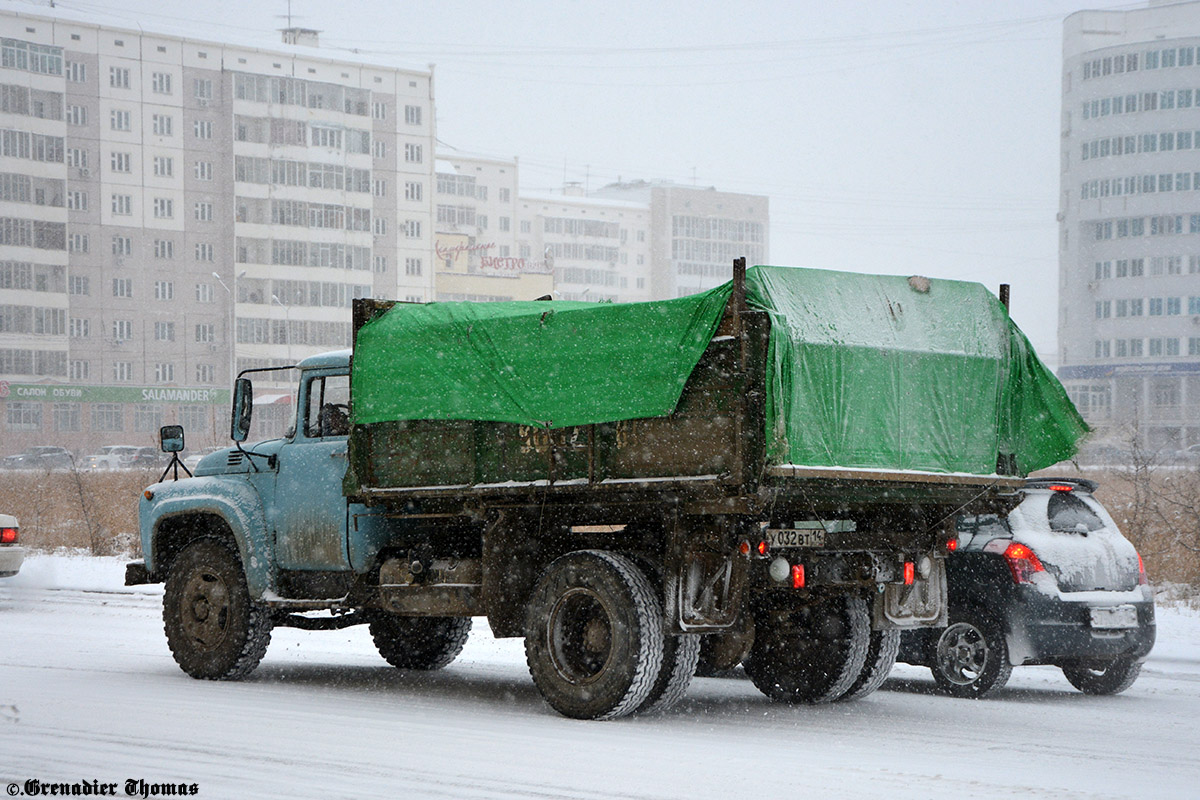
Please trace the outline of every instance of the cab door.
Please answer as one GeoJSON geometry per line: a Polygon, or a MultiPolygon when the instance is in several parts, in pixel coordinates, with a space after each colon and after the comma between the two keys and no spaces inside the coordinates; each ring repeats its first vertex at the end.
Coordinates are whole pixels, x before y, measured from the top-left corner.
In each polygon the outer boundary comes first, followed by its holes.
{"type": "Polygon", "coordinates": [[[347,504],[342,491],[343,478],[346,472],[349,425],[349,376],[344,372],[314,372],[302,376],[298,402],[297,429],[293,438],[280,449],[276,487],[275,542],[277,562],[282,569],[339,571],[350,569],[347,547],[347,504]]]}

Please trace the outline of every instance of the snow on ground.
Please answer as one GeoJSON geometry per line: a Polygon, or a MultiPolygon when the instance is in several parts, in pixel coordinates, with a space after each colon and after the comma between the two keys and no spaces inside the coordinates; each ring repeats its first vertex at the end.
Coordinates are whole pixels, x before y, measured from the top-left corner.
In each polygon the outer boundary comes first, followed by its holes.
{"type": "Polygon", "coordinates": [[[580,798],[604,798],[931,797],[1178,798],[1200,794],[1200,611],[1175,607],[1159,609],[1159,641],[1138,682],[1124,695],[1096,698],[1076,693],[1054,667],[1024,667],[993,700],[958,700],[935,695],[929,671],[899,664],[883,689],[858,702],[814,707],[773,705],[744,679],[696,679],[684,701],[665,715],[597,723],[566,720],[545,706],[528,677],[520,639],[494,640],[480,618],[461,659],[437,674],[402,673],[381,661],[362,627],[335,632],[277,631],[262,667],[239,683],[194,681],[177,669],[167,649],[160,621],[161,586],[124,588],[122,560],[37,555],[29,558],[17,578],[0,580],[0,785],[28,780],[116,782],[121,797],[125,780],[196,784],[200,798],[580,798]]]}

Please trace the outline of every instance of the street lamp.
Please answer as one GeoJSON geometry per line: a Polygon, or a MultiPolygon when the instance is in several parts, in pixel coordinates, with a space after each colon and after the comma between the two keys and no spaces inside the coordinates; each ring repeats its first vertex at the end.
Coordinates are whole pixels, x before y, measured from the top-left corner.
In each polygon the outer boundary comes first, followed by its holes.
{"type": "Polygon", "coordinates": [[[236,322],[235,311],[237,283],[238,279],[246,275],[246,270],[239,272],[234,272],[232,279],[232,288],[224,282],[219,274],[215,271],[211,273],[214,278],[229,295],[229,324],[227,340],[229,351],[229,377],[228,384],[232,386],[236,374],[236,356],[235,352],[236,332],[236,322]]]}

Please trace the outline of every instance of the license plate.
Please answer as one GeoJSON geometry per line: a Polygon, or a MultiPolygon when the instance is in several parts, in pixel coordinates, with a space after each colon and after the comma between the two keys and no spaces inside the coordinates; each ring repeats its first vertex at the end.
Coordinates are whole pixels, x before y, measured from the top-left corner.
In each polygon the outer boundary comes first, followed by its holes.
{"type": "Polygon", "coordinates": [[[1121,606],[1092,608],[1090,612],[1091,616],[1091,627],[1095,629],[1103,629],[1107,630],[1116,629],[1136,628],[1138,624],[1136,608],[1130,604],[1121,606]]]}
{"type": "Polygon", "coordinates": [[[804,548],[820,547],[825,545],[826,536],[824,529],[767,529],[766,534],[768,543],[772,549],[806,547],[804,548]]]}

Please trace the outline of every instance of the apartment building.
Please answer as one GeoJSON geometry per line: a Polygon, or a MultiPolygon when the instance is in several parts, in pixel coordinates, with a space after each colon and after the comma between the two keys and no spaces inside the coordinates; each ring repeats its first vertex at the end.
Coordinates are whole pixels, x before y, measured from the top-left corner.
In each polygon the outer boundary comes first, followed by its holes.
{"type": "Polygon", "coordinates": [[[1060,378],[1088,423],[1123,439],[1135,428],[1143,446],[1167,452],[1200,442],[1200,3],[1184,1],[1116,11],[1081,11],[1065,19],[1064,38],[1060,224],[1059,308],[1060,378]]]}
{"type": "MultiPolygon", "coordinates": [[[[223,433],[231,379],[241,369],[290,363],[312,352],[349,346],[351,299],[371,295],[423,301],[433,299],[433,74],[325,56],[318,48],[292,45],[257,47],[149,33],[66,19],[6,12],[0,16],[0,393],[5,453],[45,442],[79,449],[102,443],[150,443],[160,424],[182,422],[197,446],[223,433]]],[[[290,41],[315,42],[315,32],[287,31],[290,41]]],[[[276,427],[281,427],[289,409],[280,407],[276,427]]]]}

